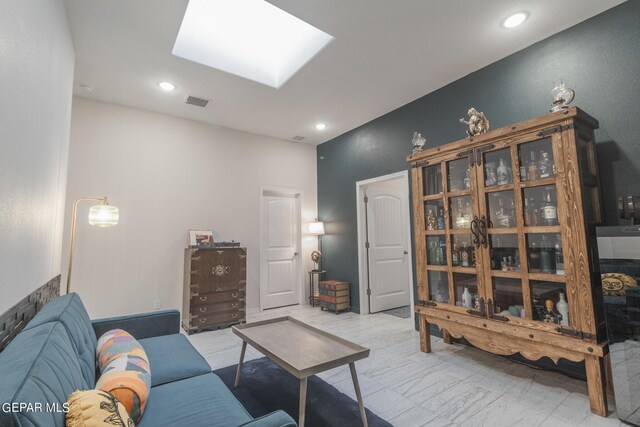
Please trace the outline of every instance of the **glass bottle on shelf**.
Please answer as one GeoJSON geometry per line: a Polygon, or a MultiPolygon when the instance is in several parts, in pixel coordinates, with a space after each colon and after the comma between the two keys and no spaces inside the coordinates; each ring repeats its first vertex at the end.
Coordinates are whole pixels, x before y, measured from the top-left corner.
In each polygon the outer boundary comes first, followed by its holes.
{"type": "Polygon", "coordinates": [[[538,168],[540,178],[548,178],[552,173],[552,167],[548,152],[544,151],[541,151],[541,157],[538,168]]]}
{"type": "Polygon", "coordinates": [[[437,225],[437,229],[441,230],[445,228],[444,211],[444,207],[439,207],[438,210],[437,225]]]}
{"type": "Polygon", "coordinates": [[[464,187],[465,189],[469,189],[470,187],[470,171],[471,170],[467,169],[465,174],[464,183],[464,187]]]}
{"type": "Polygon", "coordinates": [[[529,203],[530,207],[529,206],[530,212],[530,221],[528,225],[531,226],[538,226],[539,224],[539,211],[536,205],[535,200],[532,196],[529,203]]]}
{"type": "Polygon", "coordinates": [[[528,168],[524,161],[524,159],[521,159],[520,172],[520,180],[522,181],[526,181],[528,178],[527,174],[528,168]]]}
{"type": "Polygon", "coordinates": [[[463,246],[461,250],[460,251],[460,255],[461,263],[462,267],[469,267],[469,252],[467,246],[467,242],[463,242],[463,246]]]}
{"type": "Polygon", "coordinates": [[[507,260],[508,265],[507,270],[508,271],[515,271],[515,262],[512,256],[509,256],[507,260]]]}
{"type": "Polygon", "coordinates": [[[516,209],[515,204],[513,196],[510,200],[509,219],[509,226],[511,227],[515,227],[516,225],[516,209]]]}
{"type": "Polygon", "coordinates": [[[565,274],[564,267],[564,262],[561,242],[560,237],[558,234],[557,239],[555,245],[555,252],[556,274],[559,275],[563,275],[565,274]]]}
{"type": "Polygon", "coordinates": [[[559,300],[556,306],[558,312],[560,316],[560,320],[559,322],[561,326],[569,326],[569,322],[568,305],[566,301],[564,293],[560,292],[559,295],[559,300]]]}
{"type": "Polygon", "coordinates": [[[555,205],[552,201],[550,188],[546,188],[545,193],[543,198],[542,209],[542,217],[544,225],[551,226],[558,225],[557,216],[557,209],[555,205]]]}
{"type": "Polygon", "coordinates": [[[469,246],[469,253],[470,253],[469,257],[470,263],[470,267],[475,268],[476,266],[476,254],[475,249],[473,246],[469,246]]]}
{"type": "Polygon", "coordinates": [[[514,270],[518,272],[522,271],[521,270],[521,266],[519,253],[519,249],[517,248],[515,249],[514,260],[514,270]]]}
{"type": "Polygon", "coordinates": [[[502,257],[501,270],[504,271],[508,271],[508,261],[506,256],[504,257],[502,257]]]}
{"type": "Polygon", "coordinates": [[[547,299],[545,302],[545,309],[542,318],[543,321],[549,323],[559,324],[560,320],[558,314],[555,312],[553,300],[547,299]]]}
{"type": "Polygon", "coordinates": [[[436,218],[432,209],[429,209],[426,218],[427,226],[427,230],[434,230],[436,227],[436,218]]]}
{"type": "Polygon", "coordinates": [[[542,235],[541,239],[540,256],[540,271],[543,273],[556,273],[553,267],[553,263],[554,259],[551,249],[546,239],[546,235],[542,235]]]}
{"type": "Polygon", "coordinates": [[[429,264],[436,265],[437,263],[437,253],[438,245],[436,241],[435,240],[430,243],[428,251],[428,260],[429,264]]]}
{"type": "Polygon", "coordinates": [[[463,307],[467,308],[471,308],[473,302],[473,298],[468,288],[466,287],[465,286],[462,296],[462,303],[463,307]]]}
{"type": "Polygon", "coordinates": [[[524,213],[525,225],[528,226],[532,226],[531,210],[530,207],[529,202],[527,198],[524,198],[524,213]]]}
{"type": "Polygon", "coordinates": [[[460,253],[458,247],[456,243],[453,243],[452,252],[452,266],[458,266],[460,265],[460,261],[459,256],[460,258],[460,253]]]}
{"type": "Polygon", "coordinates": [[[534,180],[539,178],[538,171],[538,165],[536,159],[535,152],[531,151],[530,157],[530,161],[528,167],[528,180],[534,180]]]}
{"type": "Polygon", "coordinates": [[[436,263],[439,265],[444,265],[445,263],[445,258],[446,248],[444,239],[440,238],[439,240],[439,244],[437,248],[436,259],[436,263]]]}
{"type": "Polygon", "coordinates": [[[529,272],[536,273],[540,272],[540,254],[538,250],[537,246],[535,242],[531,242],[529,250],[529,272]]]}
{"type": "Polygon", "coordinates": [[[499,158],[499,165],[497,168],[497,184],[500,185],[504,185],[509,183],[509,176],[508,169],[504,162],[503,158],[499,158]]]}

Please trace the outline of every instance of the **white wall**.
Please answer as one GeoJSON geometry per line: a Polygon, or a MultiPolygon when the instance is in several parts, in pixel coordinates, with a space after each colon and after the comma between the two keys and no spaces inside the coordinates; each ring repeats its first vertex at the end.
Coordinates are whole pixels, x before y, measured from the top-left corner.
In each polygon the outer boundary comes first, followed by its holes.
{"type": "MultiPolygon", "coordinates": [[[[302,210],[305,225],[314,218],[316,211],[316,150],[313,146],[282,141],[137,109],[74,97],[72,115],[67,206],[80,196],[108,196],[110,202],[120,208],[120,223],[114,228],[100,229],[87,225],[86,216],[91,203],[87,202],[79,206],[71,289],[81,294],[91,316],[98,317],[152,310],[154,301],[159,298],[161,308],[181,308],[182,300],[184,249],[187,244],[187,229],[213,229],[216,240],[237,240],[248,248],[247,304],[250,309],[259,307],[259,287],[260,186],[294,187],[303,191],[302,210]]],[[[304,271],[312,268],[309,254],[316,244],[316,238],[303,236],[304,271]]],[[[67,219],[65,237],[69,234],[69,219],[67,219]]],[[[68,255],[65,242],[65,264],[68,255]]]]}
{"type": "Polygon", "coordinates": [[[65,6],[63,0],[1,0],[0,5],[0,313],[4,312],[32,291],[60,273],[60,265],[66,182],[74,59],[74,51],[67,21],[65,6]]]}

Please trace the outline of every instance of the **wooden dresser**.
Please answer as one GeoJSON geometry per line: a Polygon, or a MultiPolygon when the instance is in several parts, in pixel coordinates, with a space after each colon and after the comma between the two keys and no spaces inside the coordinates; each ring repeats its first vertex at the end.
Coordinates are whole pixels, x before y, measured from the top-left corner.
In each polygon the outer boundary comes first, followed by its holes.
{"type": "Polygon", "coordinates": [[[185,250],[185,264],[182,319],[183,328],[190,334],[207,330],[223,328],[246,321],[246,248],[190,248],[185,250]]]}

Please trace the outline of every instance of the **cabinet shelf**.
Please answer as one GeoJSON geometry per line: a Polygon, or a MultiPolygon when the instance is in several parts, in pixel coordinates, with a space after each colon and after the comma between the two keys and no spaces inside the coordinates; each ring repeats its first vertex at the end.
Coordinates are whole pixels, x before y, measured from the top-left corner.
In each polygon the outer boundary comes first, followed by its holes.
{"type": "Polygon", "coordinates": [[[491,270],[491,276],[494,277],[508,278],[521,279],[522,277],[522,272],[514,271],[513,271],[491,270]]]}
{"type": "Polygon", "coordinates": [[[445,194],[441,192],[441,193],[434,194],[423,196],[423,201],[427,201],[442,200],[444,195],[445,194]]]}
{"type": "Polygon", "coordinates": [[[446,265],[439,265],[427,264],[426,266],[427,270],[438,271],[444,271],[444,272],[448,271],[449,267],[446,265]]]}
{"type": "Polygon", "coordinates": [[[465,196],[469,196],[472,194],[471,190],[454,190],[456,191],[451,191],[446,193],[448,198],[465,196]]]}
{"type": "Polygon", "coordinates": [[[442,229],[438,230],[425,230],[425,235],[444,235],[446,234],[446,230],[442,229]]]}
{"type": "Polygon", "coordinates": [[[552,177],[534,180],[522,181],[520,183],[520,188],[527,188],[541,186],[554,185],[556,181],[556,177],[552,175],[552,177]]]}
{"type": "Polygon", "coordinates": [[[560,233],[561,231],[561,226],[534,226],[532,227],[524,227],[524,232],[527,233],[560,233]]]}
{"type": "Polygon", "coordinates": [[[562,275],[553,274],[545,273],[528,273],[529,280],[535,280],[540,281],[551,282],[566,283],[566,276],[562,275]]]}
{"type": "Polygon", "coordinates": [[[497,185],[486,187],[484,188],[484,192],[487,193],[498,192],[511,190],[514,188],[513,183],[509,183],[511,184],[497,185]]]}

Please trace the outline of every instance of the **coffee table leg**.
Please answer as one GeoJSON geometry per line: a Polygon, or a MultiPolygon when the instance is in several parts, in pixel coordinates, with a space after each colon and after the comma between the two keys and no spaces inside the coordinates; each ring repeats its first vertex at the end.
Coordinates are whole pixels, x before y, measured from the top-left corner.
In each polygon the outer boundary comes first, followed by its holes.
{"type": "Polygon", "coordinates": [[[240,380],[241,370],[244,358],[247,345],[247,341],[243,341],[240,357],[237,370],[234,387],[238,386],[240,380]]]}
{"type": "Polygon", "coordinates": [[[362,421],[363,427],[368,427],[365,409],[360,389],[356,371],[355,365],[352,361],[349,365],[352,378],[359,408],[362,421]]]}
{"type": "Polygon", "coordinates": [[[306,377],[300,380],[300,391],[299,414],[299,421],[298,423],[299,427],[304,427],[305,421],[306,402],[307,386],[307,379],[306,377]]]}

